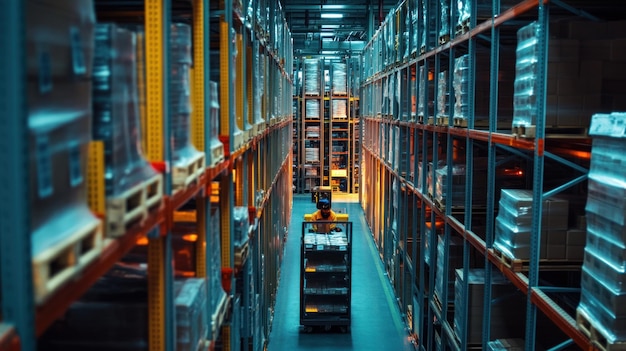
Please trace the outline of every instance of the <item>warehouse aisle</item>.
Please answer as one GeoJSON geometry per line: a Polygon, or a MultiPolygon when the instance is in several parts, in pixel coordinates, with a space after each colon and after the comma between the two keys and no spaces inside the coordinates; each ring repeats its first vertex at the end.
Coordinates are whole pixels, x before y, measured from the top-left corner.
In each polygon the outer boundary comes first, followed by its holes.
{"type": "Polygon", "coordinates": [[[410,351],[415,350],[408,339],[392,289],[387,278],[375,247],[360,204],[353,202],[342,202],[334,196],[333,201],[333,210],[345,209],[353,223],[352,321],[350,332],[343,334],[339,332],[323,332],[303,333],[299,324],[299,290],[301,222],[305,213],[312,213],[316,208],[309,195],[294,195],[292,218],[282,266],[272,329],[269,340],[268,351],[319,350],[348,350],[371,351],[391,350],[396,351],[410,351]]]}

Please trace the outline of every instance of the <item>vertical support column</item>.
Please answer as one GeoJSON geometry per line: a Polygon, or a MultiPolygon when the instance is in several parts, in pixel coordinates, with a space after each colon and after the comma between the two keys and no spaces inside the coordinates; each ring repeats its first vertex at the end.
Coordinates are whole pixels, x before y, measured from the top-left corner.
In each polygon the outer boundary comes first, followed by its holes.
{"type": "MultiPolygon", "coordinates": [[[[207,102],[210,102],[210,96],[207,92],[208,81],[205,72],[210,66],[204,62],[209,60],[209,55],[205,55],[207,47],[205,47],[206,42],[205,33],[209,33],[205,27],[210,19],[205,16],[205,10],[208,11],[208,4],[205,4],[204,0],[193,0],[193,75],[192,79],[193,85],[192,90],[193,100],[193,106],[191,120],[191,139],[197,150],[205,150],[205,135],[210,135],[205,132],[205,122],[207,114],[205,108],[207,102]]],[[[204,154],[210,155],[210,150],[204,154]]]]}
{"type": "MultiPolygon", "coordinates": [[[[229,23],[225,21],[220,21],[220,94],[220,139],[224,142],[228,144],[226,154],[230,154],[233,150],[232,141],[230,137],[232,128],[231,127],[231,101],[230,97],[231,85],[230,60],[231,56],[230,27],[229,23]]],[[[231,14],[227,11],[225,16],[229,17],[231,14]]]]}
{"type": "Polygon", "coordinates": [[[196,218],[197,224],[196,224],[198,232],[197,235],[197,239],[195,247],[195,258],[196,262],[195,267],[196,277],[201,278],[207,278],[207,263],[206,261],[207,257],[206,253],[207,247],[207,234],[210,230],[208,224],[209,213],[207,208],[210,200],[206,195],[204,191],[201,191],[196,198],[196,218]]]}
{"type": "Polygon", "coordinates": [[[160,236],[149,240],[148,251],[148,263],[149,275],[148,279],[149,319],[149,347],[150,351],[162,350],[165,346],[165,334],[164,330],[165,316],[165,295],[164,291],[165,279],[165,270],[153,268],[162,266],[165,259],[165,238],[160,236]]]}
{"type": "Polygon", "coordinates": [[[244,131],[244,142],[248,141],[244,126],[244,104],[246,93],[244,82],[245,75],[244,66],[245,52],[243,49],[243,36],[240,32],[235,35],[235,46],[237,54],[235,61],[235,88],[235,117],[237,128],[244,131]]]}
{"type": "MultiPolygon", "coordinates": [[[[165,172],[165,195],[171,195],[171,175],[169,169],[171,159],[169,143],[163,142],[169,139],[169,106],[168,102],[169,90],[169,58],[170,0],[145,0],[146,77],[147,147],[146,154],[148,159],[152,161],[165,161],[167,166],[165,172]]],[[[148,279],[149,291],[148,295],[149,317],[149,350],[174,350],[173,298],[173,275],[171,261],[172,257],[169,232],[169,228],[165,228],[165,236],[161,237],[156,229],[150,236],[148,251],[148,279]]]]}
{"type": "Polygon", "coordinates": [[[0,80],[0,149],[0,162],[5,168],[0,174],[0,279],[2,286],[1,310],[4,322],[13,324],[21,340],[22,350],[36,350],[34,294],[31,261],[31,239],[29,195],[29,180],[28,117],[26,111],[26,88],[24,83],[26,79],[25,58],[25,20],[24,1],[1,1],[2,7],[0,14],[0,29],[4,35],[0,36],[0,80]]]}
{"type": "Polygon", "coordinates": [[[255,69],[253,57],[254,53],[252,45],[252,41],[246,31],[244,35],[245,41],[245,76],[246,102],[244,108],[244,126],[245,130],[251,130],[251,138],[256,137],[255,131],[257,130],[251,127],[255,124],[253,110],[259,106],[254,106],[253,99],[254,90],[253,89],[253,83],[254,77],[253,73],[255,69]]]}
{"type": "Polygon", "coordinates": [[[234,206],[244,206],[244,185],[246,182],[246,178],[244,172],[245,167],[244,166],[243,161],[245,158],[244,156],[232,161],[236,164],[234,166],[235,172],[232,173],[237,177],[234,179],[235,195],[235,199],[234,206]]]}
{"type": "Polygon", "coordinates": [[[531,250],[528,283],[526,329],[525,345],[527,350],[531,350],[535,348],[537,307],[532,302],[533,288],[538,286],[539,276],[539,265],[541,238],[543,195],[544,157],[545,117],[546,105],[545,94],[547,87],[547,73],[549,14],[549,6],[540,1],[538,9],[538,42],[537,46],[539,50],[537,66],[538,77],[537,82],[536,119],[536,133],[534,147],[534,154],[532,220],[531,250]]]}
{"type": "Polygon", "coordinates": [[[219,193],[220,203],[221,231],[222,267],[226,268],[234,266],[234,254],[232,242],[233,240],[231,227],[233,227],[232,209],[233,205],[232,176],[232,172],[228,172],[228,174],[221,177],[220,182],[220,195],[219,193]]]}
{"type": "MultiPolygon", "coordinates": [[[[488,164],[487,197],[487,219],[485,243],[487,251],[493,246],[494,236],[495,191],[496,167],[496,146],[492,141],[492,133],[497,132],[498,100],[498,87],[500,35],[499,27],[492,25],[491,31],[490,72],[490,91],[489,125],[488,164]]],[[[493,270],[493,266],[488,258],[488,252],[485,252],[485,279],[483,321],[483,348],[487,348],[487,343],[490,339],[490,328],[486,327],[491,319],[491,306],[492,290],[491,283],[493,270]]],[[[492,22],[500,12],[500,0],[493,0],[492,5],[492,22]]],[[[470,55],[470,63],[473,71],[475,69],[475,58],[470,55]]],[[[473,5],[472,10],[471,20],[475,21],[476,7],[473,5]]],[[[470,113],[475,112],[471,108],[470,113]]],[[[473,21],[471,26],[476,24],[473,21]]],[[[464,335],[466,341],[467,335],[464,335]]]]}

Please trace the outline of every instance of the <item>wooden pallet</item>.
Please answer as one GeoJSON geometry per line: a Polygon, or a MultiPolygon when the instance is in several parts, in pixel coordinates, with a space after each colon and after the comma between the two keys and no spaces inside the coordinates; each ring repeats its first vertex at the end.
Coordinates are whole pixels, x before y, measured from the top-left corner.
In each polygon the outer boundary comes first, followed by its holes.
{"type": "Polygon", "coordinates": [[[422,115],[418,116],[418,123],[423,124],[424,124],[424,116],[420,116],[422,115]]]}
{"type": "Polygon", "coordinates": [[[529,125],[525,126],[521,125],[519,126],[512,126],[512,129],[511,134],[519,138],[524,138],[531,139],[535,138],[536,132],[536,126],[534,125],[529,125]]]}
{"type": "Polygon", "coordinates": [[[440,116],[442,117],[437,117],[437,125],[442,126],[448,126],[449,124],[449,117],[445,116],[440,116]]]}
{"type": "Polygon", "coordinates": [[[211,153],[210,164],[207,165],[210,167],[214,167],[218,164],[224,160],[224,146],[221,142],[218,144],[214,144],[211,148],[211,153]]]}
{"type": "Polygon", "coordinates": [[[249,244],[247,240],[246,241],[246,242],[240,246],[239,247],[235,247],[235,256],[234,263],[238,270],[242,267],[246,260],[248,256],[249,252],[249,244]]]}
{"type": "Polygon", "coordinates": [[[127,190],[120,195],[106,199],[106,235],[109,237],[118,237],[124,234],[129,228],[145,219],[150,211],[160,207],[163,196],[163,178],[161,174],[156,175],[127,190]]]}
{"type": "Polygon", "coordinates": [[[448,34],[446,34],[439,37],[439,44],[442,45],[443,45],[449,42],[450,40],[450,35],[448,34]]]}
{"type": "Polygon", "coordinates": [[[176,165],[173,166],[172,182],[173,188],[177,190],[184,189],[191,184],[196,182],[200,176],[205,170],[205,157],[204,153],[199,153],[184,164],[176,165]]]}
{"type": "Polygon", "coordinates": [[[52,293],[79,274],[83,268],[87,266],[101,255],[103,248],[103,235],[102,224],[99,219],[95,218],[69,235],[60,242],[50,246],[32,258],[33,279],[35,300],[37,304],[43,303],[52,293]]]}
{"type": "Polygon", "coordinates": [[[466,128],[468,127],[468,122],[467,118],[463,118],[455,117],[453,121],[455,127],[466,128]]]}
{"type": "Polygon", "coordinates": [[[428,117],[427,122],[428,125],[434,125],[435,121],[434,117],[428,117]]]}
{"type": "MultiPolygon", "coordinates": [[[[539,269],[543,271],[553,271],[576,270],[580,269],[582,262],[562,259],[539,259],[539,269]]],[[[508,255],[494,248],[491,249],[496,257],[498,257],[503,264],[515,272],[521,272],[528,271],[530,266],[530,260],[514,258],[509,257],[508,255]]]]}
{"type": "Polygon", "coordinates": [[[227,294],[224,294],[221,300],[218,304],[216,309],[211,317],[211,330],[212,340],[217,340],[223,324],[227,317],[229,307],[231,299],[227,294]]]}
{"type": "Polygon", "coordinates": [[[578,328],[591,340],[592,345],[601,351],[626,351],[626,340],[610,342],[602,332],[601,329],[596,327],[596,322],[589,318],[585,312],[578,308],[576,312],[576,320],[578,328]]]}

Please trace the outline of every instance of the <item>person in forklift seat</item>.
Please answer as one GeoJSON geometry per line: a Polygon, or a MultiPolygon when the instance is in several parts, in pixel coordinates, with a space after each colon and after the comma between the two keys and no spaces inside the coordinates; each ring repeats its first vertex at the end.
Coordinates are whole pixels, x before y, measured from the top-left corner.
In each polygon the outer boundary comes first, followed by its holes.
{"type": "Polygon", "coordinates": [[[336,226],[335,222],[337,221],[337,216],[335,212],[331,209],[331,205],[329,200],[325,198],[318,200],[317,206],[318,210],[312,214],[312,217],[311,221],[326,221],[330,223],[317,223],[312,225],[312,231],[319,233],[327,233],[333,231],[340,231],[340,228],[336,226]]]}

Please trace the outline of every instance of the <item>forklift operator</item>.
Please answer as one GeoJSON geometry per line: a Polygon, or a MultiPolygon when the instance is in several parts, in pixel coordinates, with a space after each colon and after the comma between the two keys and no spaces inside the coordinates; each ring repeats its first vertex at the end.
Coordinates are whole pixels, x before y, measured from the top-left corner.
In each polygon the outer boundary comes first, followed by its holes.
{"type": "Polygon", "coordinates": [[[331,205],[329,199],[320,199],[317,204],[318,210],[312,214],[311,221],[328,221],[328,224],[324,223],[313,224],[313,231],[320,233],[327,233],[333,231],[337,229],[336,224],[331,222],[337,221],[337,216],[335,212],[331,209],[331,205]]]}

